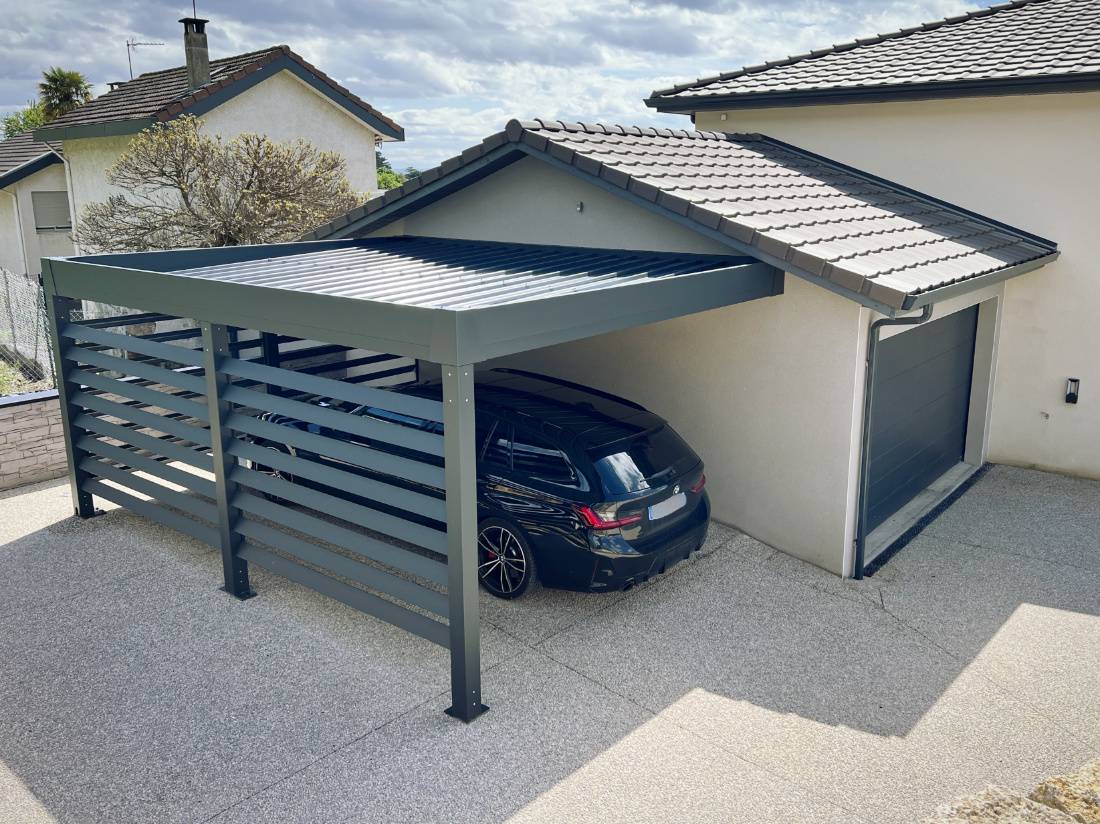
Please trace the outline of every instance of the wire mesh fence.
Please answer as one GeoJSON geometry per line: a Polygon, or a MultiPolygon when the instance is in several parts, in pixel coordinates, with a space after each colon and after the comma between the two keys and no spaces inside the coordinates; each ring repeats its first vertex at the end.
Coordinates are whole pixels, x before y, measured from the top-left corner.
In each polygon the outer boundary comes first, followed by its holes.
{"type": "Polygon", "coordinates": [[[0,397],[54,388],[54,373],[43,291],[37,277],[0,269],[0,397]]]}

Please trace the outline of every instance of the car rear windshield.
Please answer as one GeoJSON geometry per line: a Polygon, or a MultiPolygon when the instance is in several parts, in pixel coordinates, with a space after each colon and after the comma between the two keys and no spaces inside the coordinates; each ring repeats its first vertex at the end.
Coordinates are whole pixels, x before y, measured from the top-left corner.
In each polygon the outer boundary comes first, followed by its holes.
{"type": "Polygon", "coordinates": [[[639,492],[661,485],[691,469],[699,462],[699,458],[677,433],[667,425],[632,438],[589,449],[588,454],[607,494],[614,495],[639,492]]]}

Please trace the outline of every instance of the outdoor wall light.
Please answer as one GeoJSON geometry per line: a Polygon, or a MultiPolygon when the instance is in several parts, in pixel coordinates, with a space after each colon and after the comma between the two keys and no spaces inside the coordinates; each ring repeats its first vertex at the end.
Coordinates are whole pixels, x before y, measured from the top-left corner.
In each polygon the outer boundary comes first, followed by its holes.
{"type": "Polygon", "coordinates": [[[1076,378],[1067,378],[1065,401],[1068,404],[1075,404],[1078,402],[1079,392],[1079,386],[1080,380],[1076,378]]]}
{"type": "Polygon", "coordinates": [[[578,201],[576,207],[576,211],[579,212],[583,212],[584,210],[584,202],[582,201],[578,201]]]}

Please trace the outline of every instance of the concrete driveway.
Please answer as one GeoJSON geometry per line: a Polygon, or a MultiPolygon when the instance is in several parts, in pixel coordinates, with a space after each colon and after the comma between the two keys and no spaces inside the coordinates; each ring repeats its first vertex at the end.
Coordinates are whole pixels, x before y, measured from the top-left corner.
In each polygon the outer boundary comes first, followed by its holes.
{"type": "Polygon", "coordinates": [[[626,595],[583,595],[546,591],[514,604],[483,600],[484,696],[492,711],[467,727],[448,718],[448,663],[445,651],[284,581],[257,573],[258,598],[239,603],[220,592],[219,559],[202,544],[119,510],[84,524],[71,518],[67,484],[53,482],[0,497],[0,821],[65,823],[485,821],[762,822],[904,822],[918,819],[943,802],[993,783],[1023,789],[1100,756],[1100,483],[996,466],[874,577],[861,583],[840,581],[727,528],[716,527],[704,554],[626,595]]]}

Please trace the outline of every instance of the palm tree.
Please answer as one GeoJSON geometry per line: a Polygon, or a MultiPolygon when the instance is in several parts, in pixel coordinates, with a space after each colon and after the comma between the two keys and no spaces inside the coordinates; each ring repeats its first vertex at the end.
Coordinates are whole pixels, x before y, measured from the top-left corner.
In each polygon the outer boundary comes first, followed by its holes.
{"type": "Polygon", "coordinates": [[[63,69],[59,67],[52,67],[43,72],[43,78],[38,87],[40,98],[46,117],[50,119],[56,118],[92,99],[92,86],[79,71],[63,69]]]}

